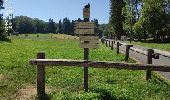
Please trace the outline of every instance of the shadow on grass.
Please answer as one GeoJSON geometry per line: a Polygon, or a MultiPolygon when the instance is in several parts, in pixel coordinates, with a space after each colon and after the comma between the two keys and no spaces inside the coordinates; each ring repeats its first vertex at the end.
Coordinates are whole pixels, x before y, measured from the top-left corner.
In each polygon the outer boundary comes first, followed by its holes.
{"type": "Polygon", "coordinates": [[[106,80],[106,83],[109,84],[117,84],[121,82],[121,80],[115,80],[110,79],[106,80]]]}
{"type": "Polygon", "coordinates": [[[5,42],[7,42],[12,43],[11,39],[0,39],[0,43],[5,42]]]}
{"type": "Polygon", "coordinates": [[[152,82],[153,82],[157,84],[165,84],[169,89],[170,87],[170,82],[169,81],[165,81],[167,80],[165,79],[158,74],[154,73],[153,75],[152,73],[152,80],[149,81],[152,82]]]}
{"type": "Polygon", "coordinates": [[[101,100],[130,100],[132,99],[125,97],[121,97],[111,95],[113,94],[113,93],[105,89],[96,88],[98,89],[94,88],[92,88],[90,91],[97,93],[101,94],[100,95],[101,100]]]}
{"type": "Polygon", "coordinates": [[[46,93],[45,96],[41,98],[36,97],[36,100],[51,100],[51,99],[46,93]]]}

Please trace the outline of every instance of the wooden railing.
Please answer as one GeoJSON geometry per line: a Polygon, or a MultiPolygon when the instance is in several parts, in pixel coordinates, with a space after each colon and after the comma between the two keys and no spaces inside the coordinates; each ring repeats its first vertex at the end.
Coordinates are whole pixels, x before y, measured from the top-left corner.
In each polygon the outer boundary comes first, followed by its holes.
{"type": "MultiPolygon", "coordinates": [[[[133,47],[133,45],[126,43],[122,43],[122,42],[110,39],[104,39],[106,40],[102,40],[103,45],[105,42],[106,46],[107,47],[111,47],[112,51],[113,50],[113,46],[116,45],[116,49],[118,54],[119,52],[120,49],[119,49],[121,45],[127,46],[131,45],[130,50],[134,51],[143,55],[147,56],[147,51],[146,51],[133,47]]],[[[170,58],[170,52],[160,50],[156,49],[153,49],[154,54],[153,52],[153,58],[155,59],[159,59],[159,55],[169,58],[170,58]]]]}
{"type": "MultiPolygon", "coordinates": [[[[102,68],[113,68],[118,69],[135,70],[147,70],[146,77],[147,80],[151,78],[151,71],[155,71],[170,72],[170,66],[155,65],[147,64],[142,64],[124,63],[117,62],[103,61],[93,61],[81,60],[77,60],[59,59],[45,59],[45,53],[43,52],[41,52],[37,54],[37,59],[34,59],[30,60],[30,64],[32,65],[36,65],[37,67],[37,95],[39,99],[44,99],[46,94],[45,93],[45,67],[52,66],[64,66],[64,67],[68,66],[72,67],[73,66],[78,67],[87,66],[85,67],[102,68]]],[[[153,55],[149,55],[148,58],[148,63],[150,63],[153,61],[149,58],[153,55]]],[[[85,82],[83,85],[84,86],[88,85],[89,84],[85,82]]],[[[86,87],[83,88],[86,90],[88,90],[88,88],[86,87]]],[[[85,80],[85,77],[84,78],[85,80]]]]}
{"type": "MultiPolygon", "coordinates": [[[[133,47],[133,45],[127,43],[123,43],[119,41],[117,41],[110,39],[104,39],[106,40],[102,40],[103,45],[105,42],[106,47],[111,47],[111,50],[113,50],[113,47],[116,47],[116,51],[118,55],[120,51],[120,46],[122,46],[122,45],[126,47],[125,52],[125,61],[128,61],[129,56],[129,52],[130,50],[141,54],[142,55],[143,55],[147,56],[147,60],[146,58],[147,64],[152,64],[152,58],[155,59],[159,59],[159,57],[160,55],[166,57],[170,58],[170,53],[168,52],[158,50],[154,49],[147,49],[147,51],[143,50],[133,47]]],[[[146,78],[147,80],[151,78],[151,70],[147,69],[149,70],[146,70],[146,78]]]]}

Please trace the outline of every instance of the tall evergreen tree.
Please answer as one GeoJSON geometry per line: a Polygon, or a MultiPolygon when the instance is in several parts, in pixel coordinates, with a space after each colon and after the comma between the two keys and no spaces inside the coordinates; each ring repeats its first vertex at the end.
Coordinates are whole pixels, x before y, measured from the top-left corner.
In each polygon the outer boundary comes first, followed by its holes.
{"type": "Polygon", "coordinates": [[[49,20],[49,24],[48,28],[50,33],[56,33],[56,28],[57,30],[56,26],[55,21],[54,23],[53,19],[50,18],[49,20]]]}
{"type": "Polygon", "coordinates": [[[123,28],[124,16],[122,14],[122,9],[125,5],[125,2],[122,0],[110,0],[110,23],[113,28],[117,38],[118,39],[120,40],[121,39],[121,35],[124,34],[123,28]]]}
{"type": "MultiPolygon", "coordinates": [[[[7,35],[5,31],[5,28],[3,18],[3,14],[0,14],[0,40],[2,40],[6,39],[7,35]]],[[[0,0],[0,10],[1,12],[4,8],[3,5],[4,1],[2,0],[0,0]]]]}
{"type": "Polygon", "coordinates": [[[60,19],[59,21],[58,28],[58,32],[61,33],[63,33],[62,23],[60,19]]]}
{"type": "Polygon", "coordinates": [[[67,17],[63,19],[63,33],[66,34],[70,35],[71,33],[71,25],[70,21],[67,17]]]}

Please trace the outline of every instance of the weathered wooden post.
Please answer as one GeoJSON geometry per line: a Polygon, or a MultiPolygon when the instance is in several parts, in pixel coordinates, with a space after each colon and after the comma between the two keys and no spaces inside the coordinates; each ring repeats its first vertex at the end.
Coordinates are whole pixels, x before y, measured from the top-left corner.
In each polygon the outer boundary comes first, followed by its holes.
{"type": "MultiPolygon", "coordinates": [[[[45,99],[45,66],[43,65],[37,65],[37,93],[38,99],[42,100],[45,99]]],[[[39,52],[37,55],[37,59],[45,59],[45,53],[43,52],[39,52]]]]}
{"type": "MultiPolygon", "coordinates": [[[[89,22],[90,21],[89,17],[90,19],[90,4],[89,4],[85,6],[83,10],[84,23],[85,22],[89,22]]],[[[88,89],[88,68],[87,64],[84,64],[83,68],[84,66],[84,88],[87,93],[88,89]]],[[[89,48],[84,48],[84,60],[89,60],[89,48]]]]}
{"type": "Polygon", "coordinates": [[[80,47],[84,49],[84,59],[85,61],[83,65],[83,68],[84,72],[83,70],[84,74],[83,72],[84,77],[83,84],[84,89],[87,93],[88,89],[88,63],[87,65],[89,58],[89,48],[94,48],[96,49],[99,45],[99,37],[97,36],[95,36],[95,32],[98,32],[96,31],[95,31],[95,27],[94,23],[88,21],[90,21],[90,4],[87,5],[85,5],[83,9],[83,14],[84,22],[76,22],[75,25],[75,33],[79,35],[80,45],[80,47]]]}
{"type": "Polygon", "coordinates": [[[109,38],[109,47],[111,47],[111,40],[109,38]]]}
{"type": "Polygon", "coordinates": [[[113,50],[114,41],[111,41],[111,50],[113,50]]]}
{"type": "Polygon", "coordinates": [[[133,45],[126,45],[126,49],[125,56],[125,61],[127,62],[129,57],[129,53],[130,47],[133,47],[133,45]]]}
{"type": "Polygon", "coordinates": [[[120,44],[121,43],[117,42],[117,54],[119,54],[119,48],[120,44]]]}
{"type": "MultiPolygon", "coordinates": [[[[152,49],[147,49],[147,64],[152,64],[152,56],[154,52],[154,50],[152,49]]],[[[151,79],[151,70],[146,70],[146,80],[147,80],[151,79]]]]}
{"type": "Polygon", "coordinates": [[[108,42],[107,38],[105,42],[106,43],[106,47],[108,47],[108,45],[107,40],[108,42]]]}

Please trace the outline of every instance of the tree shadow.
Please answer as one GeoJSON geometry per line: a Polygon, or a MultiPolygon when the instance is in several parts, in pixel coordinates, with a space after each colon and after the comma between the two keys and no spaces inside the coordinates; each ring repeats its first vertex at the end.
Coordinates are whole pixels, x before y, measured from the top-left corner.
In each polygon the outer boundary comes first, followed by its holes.
{"type": "Polygon", "coordinates": [[[11,39],[0,39],[0,43],[5,42],[7,42],[12,43],[11,39]]]}
{"type": "Polygon", "coordinates": [[[117,84],[122,80],[116,80],[108,79],[107,78],[106,83],[111,84],[117,84]]]}
{"type": "Polygon", "coordinates": [[[101,100],[130,100],[132,99],[125,97],[120,97],[111,95],[113,94],[113,93],[105,89],[96,88],[98,89],[96,89],[94,88],[90,90],[93,92],[101,94],[100,95],[101,100]]]}

